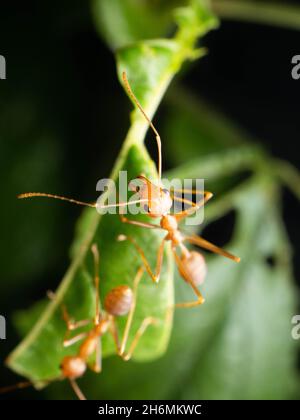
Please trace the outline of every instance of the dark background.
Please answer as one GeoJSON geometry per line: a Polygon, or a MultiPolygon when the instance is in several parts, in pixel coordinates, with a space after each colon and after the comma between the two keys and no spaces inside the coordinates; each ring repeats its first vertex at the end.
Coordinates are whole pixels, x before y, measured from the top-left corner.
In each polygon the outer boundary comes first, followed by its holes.
{"type": "MultiPolygon", "coordinates": [[[[7,340],[0,343],[0,385],[16,382],[18,378],[3,367],[2,361],[19,340],[11,324],[11,316],[16,309],[25,308],[44,295],[45,290],[56,287],[57,281],[68,266],[68,251],[73,235],[74,224],[81,210],[75,207],[55,205],[35,202],[26,206],[15,199],[17,193],[29,190],[51,191],[88,200],[93,199],[95,192],[95,180],[105,176],[109,173],[127,130],[129,103],[117,81],[113,54],[101,40],[94,27],[88,2],[74,0],[44,2],[30,1],[1,4],[0,37],[0,54],[5,56],[7,63],[7,80],[0,81],[0,152],[2,193],[1,198],[1,264],[3,268],[0,291],[0,313],[8,318],[7,340]],[[34,268],[25,267],[24,262],[30,254],[32,240],[41,252],[32,260],[34,268]],[[40,148],[39,166],[31,165],[29,156],[36,147],[40,148]],[[27,220],[25,228],[20,226],[27,220]],[[50,221],[46,229],[45,220],[50,221]],[[22,171],[15,169],[21,165],[22,171]]],[[[220,29],[209,34],[204,42],[211,53],[189,71],[189,77],[181,81],[201,93],[208,103],[238,123],[277,157],[286,159],[300,169],[299,136],[300,129],[299,108],[300,80],[296,81],[291,78],[291,56],[300,53],[300,32],[259,25],[226,21],[220,29]]],[[[299,279],[299,206],[297,201],[287,190],[284,194],[284,216],[290,239],[295,251],[295,277],[299,279]]],[[[36,397],[36,391],[19,391],[17,398],[36,397]]]]}

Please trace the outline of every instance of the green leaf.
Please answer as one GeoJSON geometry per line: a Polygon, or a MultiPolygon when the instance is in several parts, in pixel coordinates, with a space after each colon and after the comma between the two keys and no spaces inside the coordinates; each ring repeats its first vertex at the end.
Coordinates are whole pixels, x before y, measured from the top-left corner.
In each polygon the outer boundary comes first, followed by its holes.
{"type": "MultiPolygon", "coordinates": [[[[133,279],[140,263],[130,245],[116,241],[117,236],[121,233],[134,235],[149,257],[150,263],[154,265],[158,246],[162,233],[149,230],[138,229],[122,224],[117,215],[109,215],[100,216],[96,211],[89,209],[83,213],[78,226],[77,233],[72,249],[72,262],[55,294],[55,299],[46,305],[46,309],[38,316],[36,307],[31,311],[19,315],[18,319],[22,329],[38,320],[26,337],[8,358],[8,366],[15,371],[27,377],[34,382],[57,377],[59,373],[59,365],[66,352],[62,344],[65,326],[61,318],[61,303],[66,304],[69,312],[77,320],[92,317],[94,312],[93,279],[93,264],[90,250],[91,244],[96,242],[100,251],[100,293],[103,298],[112,287],[124,284],[132,285],[133,279]]],[[[119,75],[125,70],[133,88],[151,119],[160,101],[172,78],[186,59],[195,57],[194,45],[198,34],[203,33],[202,13],[203,9],[199,2],[192,1],[189,12],[194,19],[188,30],[183,30],[183,22],[173,40],[161,40],[141,42],[119,51],[117,60],[119,75]]],[[[166,319],[166,312],[173,302],[173,288],[172,261],[167,248],[165,255],[165,261],[162,272],[162,281],[155,287],[146,275],[138,289],[138,300],[129,342],[145,316],[154,316],[160,323],[149,328],[136,350],[134,358],[141,361],[154,359],[164,353],[168,344],[172,324],[170,318],[166,319]]],[[[120,171],[128,171],[128,181],[143,173],[151,177],[157,176],[155,167],[144,146],[143,142],[148,126],[138,111],[133,111],[131,126],[110,178],[116,180],[120,171]]],[[[106,336],[103,340],[103,356],[114,354],[115,350],[112,340],[106,336]]],[[[124,327],[125,319],[120,319],[117,324],[121,332],[124,327]]]]}
{"type": "MultiPolygon", "coordinates": [[[[84,319],[93,315],[92,264],[89,250],[92,242],[97,242],[100,251],[101,259],[100,275],[102,280],[101,285],[101,295],[105,296],[112,287],[122,284],[132,285],[133,278],[138,267],[138,262],[130,247],[116,241],[118,234],[123,233],[134,234],[140,242],[144,244],[150,255],[154,255],[159,243],[159,235],[154,232],[145,232],[141,229],[137,232],[131,227],[124,226],[119,220],[119,216],[107,215],[100,217],[96,211],[90,210],[83,217],[82,223],[85,227],[84,237],[79,238],[80,245],[74,253],[74,259],[56,294],[56,299],[49,304],[28,336],[12,354],[9,358],[9,367],[33,380],[38,380],[58,376],[60,362],[66,352],[63,348],[62,343],[65,327],[61,318],[60,307],[61,302],[66,303],[69,311],[75,319],[84,319]],[[44,357],[46,351],[49,357],[44,357]]],[[[160,326],[150,329],[142,343],[137,349],[136,357],[142,359],[158,357],[164,351],[167,344],[171,326],[164,322],[166,310],[173,300],[172,285],[172,268],[166,260],[163,272],[164,280],[156,287],[149,281],[145,280],[139,289],[139,297],[132,332],[136,330],[143,317],[150,314],[161,320],[160,326]]],[[[131,145],[127,151],[120,169],[127,170],[129,179],[136,177],[140,173],[144,173],[154,176],[156,171],[142,144],[136,145],[131,145]]],[[[112,341],[105,338],[103,345],[103,356],[114,352],[112,341]]],[[[123,318],[119,324],[121,331],[124,324],[123,318]]],[[[31,318],[29,313],[26,318],[31,318]]]]}

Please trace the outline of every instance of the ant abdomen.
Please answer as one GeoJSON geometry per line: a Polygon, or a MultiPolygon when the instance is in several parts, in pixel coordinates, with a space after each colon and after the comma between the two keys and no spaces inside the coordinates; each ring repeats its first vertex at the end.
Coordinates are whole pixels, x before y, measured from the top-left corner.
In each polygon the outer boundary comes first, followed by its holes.
{"type": "Polygon", "coordinates": [[[204,282],[207,271],[206,263],[204,258],[199,252],[195,251],[191,251],[187,254],[182,254],[181,261],[183,266],[184,272],[179,266],[180,275],[187,281],[191,282],[196,286],[200,285],[204,282]]]}
{"type": "Polygon", "coordinates": [[[85,372],[86,370],[86,364],[84,360],[80,357],[76,356],[65,356],[61,364],[61,367],[62,373],[65,378],[74,379],[81,377],[85,372]]]}
{"type": "Polygon", "coordinates": [[[124,285],[122,285],[112,289],[107,295],[104,302],[104,306],[106,311],[110,314],[115,316],[119,316],[126,315],[129,311],[132,305],[133,301],[133,293],[131,287],[124,285]]]}

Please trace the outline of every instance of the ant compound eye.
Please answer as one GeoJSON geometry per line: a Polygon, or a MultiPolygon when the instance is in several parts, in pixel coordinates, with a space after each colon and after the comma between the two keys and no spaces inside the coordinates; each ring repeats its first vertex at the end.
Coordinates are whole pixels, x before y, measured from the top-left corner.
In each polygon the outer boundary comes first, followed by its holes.
{"type": "Polygon", "coordinates": [[[139,192],[141,190],[140,186],[136,186],[136,192],[139,192]]]}

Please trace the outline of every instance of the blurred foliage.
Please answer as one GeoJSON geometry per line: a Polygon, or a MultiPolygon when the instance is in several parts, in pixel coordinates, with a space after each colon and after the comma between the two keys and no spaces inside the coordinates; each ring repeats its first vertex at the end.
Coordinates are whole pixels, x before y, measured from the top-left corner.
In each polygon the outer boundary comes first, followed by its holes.
{"type": "Polygon", "coordinates": [[[212,0],[212,4],[214,12],[221,17],[220,18],[265,24],[300,30],[300,7],[292,2],[288,2],[279,0],[212,0]]]}
{"type": "MultiPolygon", "coordinates": [[[[200,308],[176,311],[170,345],[163,357],[150,363],[124,362],[115,357],[106,358],[102,375],[88,374],[79,382],[88,396],[96,399],[177,398],[197,399],[238,398],[242,399],[263,398],[277,399],[296,398],[299,394],[299,379],[297,371],[297,343],[290,336],[291,318],[296,312],[296,306],[299,300],[292,276],[291,250],[281,216],[281,187],[283,181],[295,190],[295,182],[299,186],[299,176],[293,168],[275,160],[232,124],[180,88],[175,88],[164,103],[166,113],[163,146],[168,159],[175,167],[165,175],[172,177],[205,178],[207,187],[220,193],[206,209],[205,225],[213,226],[215,221],[233,212],[234,226],[228,246],[243,258],[239,266],[215,256],[209,256],[209,273],[203,291],[207,302],[200,308]],[[241,175],[246,171],[247,177],[241,175]]],[[[184,1],[152,2],[93,0],[93,11],[98,30],[111,48],[118,48],[145,38],[159,38],[173,31],[171,12],[174,6],[188,4],[184,1]]],[[[63,325],[57,314],[43,332],[47,346],[53,348],[54,354],[43,363],[42,369],[33,363],[29,352],[14,368],[32,378],[47,377],[64,352],[58,345],[63,333],[63,325]]],[[[112,231],[114,236],[120,228],[117,221],[111,222],[108,230],[104,225],[96,232],[103,258],[101,272],[104,293],[119,282],[125,263],[113,267],[109,258],[120,259],[122,245],[110,244],[112,231]]],[[[71,313],[80,318],[87,313],[92,314],[90,264],[90,259],[69,290],[66,299],[71,313]]],[[[160,67],[141,66],[145,73],[139,79],[141,63],[134,62],[134,72],[129,73],[138,96],[153,103],[147,110],[152,116],[164,91],[160,91],[153,101],[153,86],[147,91],[149,95],[143,98],[144,88],[141,84],[154,70],[160,67]]],[[[132,171],[151,170],[152,166],[141,143],[143,135],[138,135],[135,152],[128,163],[122,162],[132,171]],[[146,160],[135,154],[138,149],[146,160]]],[[[138,314],[149,315],[148,294],[160,293],[170,301],[172,297],[164,287],[158,293],[148,279],[149,289],[145,278],[138,314]]],[[[125,50],[126,60],[138,57],[141,52],[159,46],[170,48],[170,41],[148,41],[125,50]]],[[[39,304],[29,312],[18,313],[17,323],[24,335],[39,316],[41,309],[39,304]]],[[[148,353],[156,356],[163,351],[168,330],[155,337],[150,334],[144,345],[151,346],[148,353]],[[154,348],[159,342],[160,347],[155,354],[154,348]]],[[[50,398],[74,397],[66,383],[55,383],[45,391],[50,398]]],[[[175,277],[176,301],[190,298],[191,292],[177,273],[175,277]]],[[[155,250],[155,244],[143,230],[135,229],[134,234],[150,255],[155,250]]],[[[79,226],[80,235],[92,233],[87,228],[92,217],[90,212],[85,214],[79,226]]],[[[238,2],[224,0],[212,2],[216,10],[223,5],[238,2]]],[[[137,262],[126,273],[126,281],[131,282],[137,262]]],[[[45,205],[36,210],[53,214],[53,208],[45,205]]],[[[181,24],[187,17],[183,30],[190,24],[189,16],[181,13],[181,24]]],[[[294,9],[292,22],[299,22],[299,15],[294,9]]],[[[32,260],[25,255],[24,259],[29,266],[32,260]]],[[[38,237],[35,231],[28,242],[38,237]]],[[[36,185],[29,180],[30,190],[36,185]]],[[[128,251],[123,257],[133,258],[128,251]]],[[[46,190],[49,184],[45,182],[42,188],[46,190]]],[[[75,259],[80,251],[75,247],[75,259]]],[[[213,27],[216,20],[209,18],[213,27]]],[[[139,117],[135,112],[133,121],[139,117]]],[[[195,0],[194,5],[203,3],[195,0]]],[[[30,213],[35,208],[30,205],[30,213]]],[[[144,354],[141,358],[151,358],[144,354]]],[[[51,230],[52,224],[45,228],[51,230]]]]}
{"type": "Polygon", "coordinates": [[[167,1],[159,0],[150,1],[129,0],[125,1],[121,0],[109,1],[111,0],[93,0],[92,2],[95,21],[97,29],[101,35],[112,48],[119,48],[135,42],[142,39],[147,39],[163,37],[172,29],[174,24],[172,16],[172,11],[175,6],[189,3],[188,1],[176,0],[167,1]]]}

